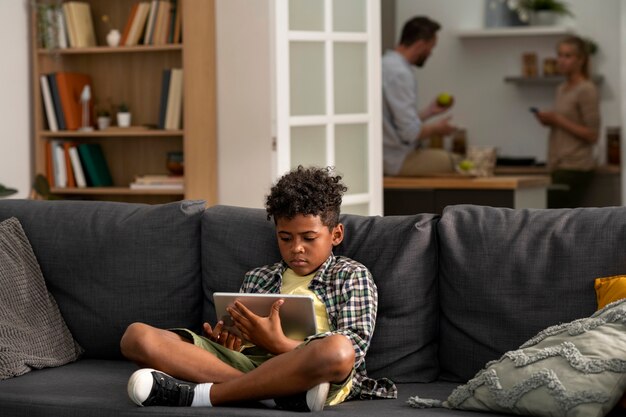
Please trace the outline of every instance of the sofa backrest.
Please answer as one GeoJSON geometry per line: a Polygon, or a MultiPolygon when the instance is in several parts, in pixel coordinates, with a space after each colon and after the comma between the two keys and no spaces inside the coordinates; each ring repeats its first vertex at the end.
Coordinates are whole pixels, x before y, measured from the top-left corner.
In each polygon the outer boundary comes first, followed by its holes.
{"type": "MultiPolygon", "coordinates": [[[[437,292],[437,262],[435,226],[438,215],[426,215],[379,217],[367,217],[352,215],[342,215],[341,220],[345,227],[345,240],[333,251],[337,255],[344,255],[361,262],[370,269],[378,288],[379,302],[376,330],[366,360],[368,372],[372,377],[387,377],[397,382],[424,382],[434,380],[438,374],[437,348],[438,297],[437,292]]],[[[221,206],[208,208],[202,218],[202,260],[203,286],[205,294],[204,317],[211,323],[216,322],[212,294],[217,291],[238,291],[245,273],[255,267],[280,261],[273,221],[268,221],[264,210],[221,206]]]]}
{"type": "Polygon", "coordinates": [[[19,219],[30,241],[43,273],[48,289],[52,293],[73,336],[85,350],[85,356],[95,358],[120,358],[119,341],[126,327],[135,320],[161,327],[183,326],[198,329],[201,316],[202,296],[200,276],[200,218],[204,209],[204,201],[191,201],[154,205],[102,202],[2,200],[0,204],[0,221],[13,216],[19,219]]]}
{"type": "Polygon", "coordinates": [[[440,344],[440,361],[443,379],[468,380],[488,361],[499,358],[505,351],[517,348],[543,328],[590,315],[596,308],[594,278],[626,273],[626,256],[623,244],[626,240],[626,208],[589,208],[550,210],[526,210],[460,205],[446,208],[438,225],[440,262],[439,267],[441,311],[440,344]]]}

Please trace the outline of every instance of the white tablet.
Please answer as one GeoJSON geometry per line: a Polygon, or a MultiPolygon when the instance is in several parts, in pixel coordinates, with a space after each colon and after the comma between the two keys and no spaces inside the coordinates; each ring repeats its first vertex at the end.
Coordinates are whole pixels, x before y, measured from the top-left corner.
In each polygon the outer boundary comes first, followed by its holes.
{"type": "Polygon", "coordinates": [[[316,333],[316,324],[314,307],[312,298],[305,295],[242,293],[216,292],[213,295],[217,319],[223,321],[226,328],[239,336],[238,330],[233,325],[231,318],[226,309],[230,305],[234,304],[235,300],[239,301],[254,313],[260,316],[267,317],[269,314],[273,303],[279,299],[284,299],[284,303],[281,307],[280,312],[281,324],[284,334],[293,339],[298,340],[303,340],[307,337],[316,333]]]}

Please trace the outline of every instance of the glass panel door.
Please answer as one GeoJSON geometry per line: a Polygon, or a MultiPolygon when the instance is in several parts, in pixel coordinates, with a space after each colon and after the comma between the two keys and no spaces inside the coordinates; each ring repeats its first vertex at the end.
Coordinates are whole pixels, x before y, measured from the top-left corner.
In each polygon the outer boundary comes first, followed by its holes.
{"type": "Polygon", "coordinates": [[[275,28],[276,177],[299,165],[334,166],[337,173],[341,174],[348,188],[342,209],[343,213],[382,214],[382,148],[381,115],[380,58],[380,5],[378,0],[275,0],[274,7],[275,28]]]}

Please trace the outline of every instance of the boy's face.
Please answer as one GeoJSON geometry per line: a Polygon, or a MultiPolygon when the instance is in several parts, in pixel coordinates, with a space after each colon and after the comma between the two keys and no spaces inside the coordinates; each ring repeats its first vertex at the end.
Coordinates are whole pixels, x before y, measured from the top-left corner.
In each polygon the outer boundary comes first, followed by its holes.
{"type": "Polygon", "coordinates": [[[325,260],[329,257],[333,247],[339,244],[343,239],[343,225],[339,224],[331,230],[323,224],[320,216],[298,214],[293,219],[278,218],[276,222],[276,230],[279,249],[283,259],[297,275],[304,276],[312,273],[318,269],[325,260]]]}

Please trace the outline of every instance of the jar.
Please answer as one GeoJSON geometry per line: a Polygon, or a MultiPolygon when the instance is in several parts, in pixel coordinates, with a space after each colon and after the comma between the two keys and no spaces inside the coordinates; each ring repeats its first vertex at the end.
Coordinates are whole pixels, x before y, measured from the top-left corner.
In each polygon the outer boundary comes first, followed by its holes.
{"type": "Polygon", "coordinates": [[[607,160],[608,164],[616,165],[620,165],[621,155],[621,127],[607,127],[607,131],[606,135],[607,141],[607,160]]]}
{"type": "Polygon", "coordinates": [[[465,129],[457,129],[453,135],[452,144],[452,152],[456,154],[464,155],[466,154],[467,140],[467,135],[465,129]]]}

